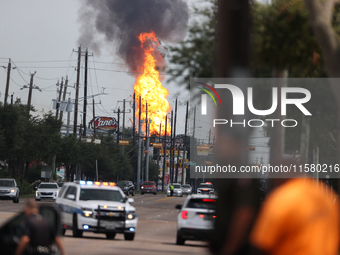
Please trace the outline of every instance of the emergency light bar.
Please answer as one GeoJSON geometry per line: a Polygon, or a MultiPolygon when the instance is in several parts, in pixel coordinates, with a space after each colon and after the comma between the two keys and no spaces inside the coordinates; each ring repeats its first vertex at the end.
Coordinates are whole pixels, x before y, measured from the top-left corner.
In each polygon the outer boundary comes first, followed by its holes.
{"type": "Polygon", "coordinates": [[[92,181],[86,181],[82,180],[78,182],[80,183],[78,184],[83,185],[92,186],[94,184],[96,186],[108,186],[112,187],[116,186],[116,183],[114,182],[97,182],[97,181],[93,183],[92,181]]]}

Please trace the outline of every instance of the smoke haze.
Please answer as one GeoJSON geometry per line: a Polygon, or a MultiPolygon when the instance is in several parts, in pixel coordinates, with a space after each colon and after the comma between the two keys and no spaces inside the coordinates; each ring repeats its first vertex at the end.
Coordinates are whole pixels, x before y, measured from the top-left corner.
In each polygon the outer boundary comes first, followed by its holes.
{"type": "MultiPolygon", "coordinates": [[[[181,0],[87,0],[80,10],[79,15],[79,20],[81,24],[79,43],[87,46],[95,52],[100,53],[101,47],[108,46],[117,47],[118,54],[129,66],[131,71],[136,71],[142,60],[143,56],[140,47],[140,43],[137,37],[141,32],[147,32],[154,31],[158,38],[165,42],[175,42],[184,38],[189,17],[187,4],[181,0]]],[[[160,53],[164,55],[164,49],[159,49],[160,53]]],[[[163,60],[158,58],[158,62],[163,60]]]]}

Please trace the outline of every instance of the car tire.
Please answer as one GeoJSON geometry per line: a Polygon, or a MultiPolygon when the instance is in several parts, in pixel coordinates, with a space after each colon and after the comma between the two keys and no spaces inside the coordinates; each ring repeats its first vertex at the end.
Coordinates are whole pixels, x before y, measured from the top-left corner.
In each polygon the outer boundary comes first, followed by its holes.
{"type": "Polygon", "coordinates": [[[13,203],[19,203],[19,197],[16,196],[13,200],[13,203]]]}
{"type": "Polygon", "coordinates": [[[83,233],[83,231],[78,229],[77,222],[77,217],[76,213],[73,217],[72,229],[73,237],[82,237],[83,233]]]}
{"type": "Polygon", "coordinates": [[[111,233],[106,233],[106,238],[109,239],[114,239],[116,235],[115,231],[114,233],[109,232],[111,233]]]}
{"type": "Polygon", "coordinates": [[[129,191],[128,189],[126,196],[129,196],[129,191]]]}
{"type": "Polygon", "coordinates": [[[184,237],[183,239],[177,232],[176,244],[179,245],[184,245],[185,241],[184,237]]]}
{"type": "Polygon", "coordinates": [[[157,195],[156,191],[155,193],[152,194],[157,195]]]}
{"type": "Polygon", "coordinates": [[[62,230],[62,235],[64,236],[66,232],[66,229],[64,227],[62,230]]]}
{"type": "Polygon", "coordinates": [[[35,199],[35,201],[41,201],[41,199],[35,199]]]}
{"type": "Polygon", "coordinates": [[[130,241],[134,240],[135,233],[124,233],[124,239],[130,241]]]}
{"type": "Polygon", "coordinates": [[[133,197],[135,195],[135,191],[133,189],[132,194],[133,197]]]}
{"type": "Polygon", "coordinates": [[[144,193],[141,193],[141,195],[144,195],[144,193]]]}

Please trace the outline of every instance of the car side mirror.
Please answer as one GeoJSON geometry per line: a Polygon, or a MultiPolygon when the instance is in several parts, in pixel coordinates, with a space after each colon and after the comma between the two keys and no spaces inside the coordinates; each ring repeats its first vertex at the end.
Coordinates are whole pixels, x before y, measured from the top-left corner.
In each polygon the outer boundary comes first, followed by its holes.
{"type": "Polygon", "coordinates": [[[181,204],[177,204],[175,207],[175,209],[181,210],[182,206],[181,204]]]}
{"type": "Polygon", "coordinates": [[[128,198],[127,201],[129,203],[134,203],[134,199],[132,198],[128,198]]]}
{"type": "Polygon", "coordinates": [[[75,195],[73,194],[69,194],[65,197],[70,200],[75,200],[75,195]]]}

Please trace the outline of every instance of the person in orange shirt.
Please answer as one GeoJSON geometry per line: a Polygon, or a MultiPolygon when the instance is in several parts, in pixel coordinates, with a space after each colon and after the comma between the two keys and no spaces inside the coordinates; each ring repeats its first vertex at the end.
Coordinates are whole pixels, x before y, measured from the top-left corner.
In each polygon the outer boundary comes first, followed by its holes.
{"type": "Polygon", "coordinates": [[[280,255],[337,255],[339,250],[339,225],[339,208],[338,204],[332,195],[326,191],[326,185],[320,182],[317,184],[314,180],[306,178],[296,178],[292,179],[278,179],[282,184],[272,191],[272,192],[265,201],[261,209],[250,236],[250,243],[254,247],[253,254],[280,255]]]}

